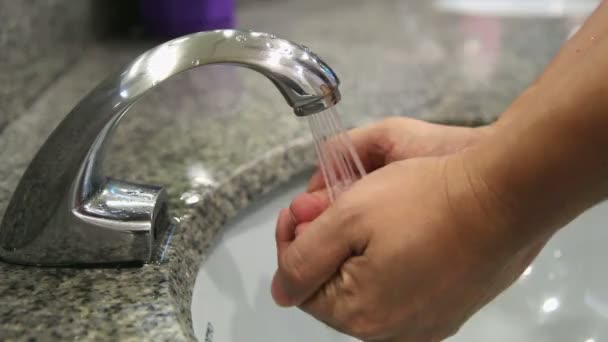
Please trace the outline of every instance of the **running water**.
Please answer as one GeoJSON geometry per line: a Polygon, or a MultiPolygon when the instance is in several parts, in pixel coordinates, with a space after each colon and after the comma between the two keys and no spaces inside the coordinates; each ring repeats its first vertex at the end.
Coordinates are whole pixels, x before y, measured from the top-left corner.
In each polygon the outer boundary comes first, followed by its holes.
{"type": "Polygon", "coordinates": [[[314,141],[315,147],[319,162],[319,166],[322,172],[328,192],[331,203],[343,192],[349,188],[352,184],[365,175],[365,170],[349,136],[343,126],[339,114],[334,106],[322,112],[307,116],[308,122],[314,141]]]}

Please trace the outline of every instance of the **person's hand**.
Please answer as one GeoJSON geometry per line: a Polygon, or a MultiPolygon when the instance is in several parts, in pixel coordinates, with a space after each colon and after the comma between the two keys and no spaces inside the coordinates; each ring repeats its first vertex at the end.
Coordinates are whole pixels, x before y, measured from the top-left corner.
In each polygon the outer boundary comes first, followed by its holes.
{"type": "Polygon", "coordinates": [[[326,193],[311,181],[313,193],[298,196],[289,209],[282,210],[277,226],[278,270],[272,284],[273,299],[281,306],[297,306],[338,330],[367,341],[434,341],[450,336],[475,312],[515,280],[543,245],[546,238],[522,239],[513,236],[506,228],[510,222],[498,199],[491,195],[465,166],[462,153],[453,153],[473,143],[483,135],[469,129],[458,130],[444,129],[463,134],[441,134],[442,126],[434,126],[427,145],[416,139],[405,139],[409,146],[435,146],[423,151],[418,149],[396,148],[391,134],[386,131],[362,144],[372,128],[356,129],[353,139],[368,169],[372,160],[388,162],[409,157],[419,157],[391,163],[371,173],[346,192],[329,208],[326,193]],[[449,142],[448,136],[457,137],[454,143],[449,142]],[[422,158],[425,152],[432,156],[422,158]]]}
{"type": "MultiPolygon", "coordinates": [[[[395,117],[386,119],[371,125],[354,129],[348,132],[365,168],[367,172],[371,172],[392,162],[409,158],[428,156],[442,156],[459,151],[477,142],[484,137],[490,135],[494,126],[485,126],[476,128],[439,125],[404,117],[395,117]]],[[[309,193],[326,187],[321,173],[318,169],[311,178],[308,188],[309,193]]]]}
{"type": "MultiPolygon", "coordinates": [[[[442,156],[457,152],[476,143],[485,137],[490,135],[495,128],[491,125],[474,128],[469,127],[440,125],[405,117],[390,117],[376,123],[363,127],[352,129],[348,133],[365,169],[368,173],[396,161],[419,157],[442,156]]],[[[323,192],[321,197],[315,195],[310,202],[311,196],[300,196],[290,207],[296,207],[301,214],[295,233],[297,234],[306,227],[308,222],[316,218],[330,203],[323,192]]],[[[313,174],[309,182],[307,192],[313,194],[325,188],[325,183],[319,167],[313,174]]]]}

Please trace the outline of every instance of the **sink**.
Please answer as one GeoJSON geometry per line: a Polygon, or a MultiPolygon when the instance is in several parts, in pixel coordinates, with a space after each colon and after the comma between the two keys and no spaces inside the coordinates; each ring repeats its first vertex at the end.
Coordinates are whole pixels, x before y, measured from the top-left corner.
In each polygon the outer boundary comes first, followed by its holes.
{"type": "Polygon", "coordinates": [[[584,213],[553,237],[533,263],[523,273],[514,285],[477,313],[449,342],[481,341],[504,342],[523,341],[546,342],[596,342],[608,340],[608,269],[605,265],[608,255],[608,201],[584,213]]]}
{"type": "MultiPolygon", "coordinates": [[[[478,341],[507,342],[518,341],[551,342],[559,341],[596,342],[608,339],[608,274],[600,261],[606,259],[605,245],[608,241],[608,202],[594,208],[578,218],[553,238],[534,262],[511,287],[469,320],[457,335],[447,340],[451,342],[478,341]]],[[[270,295],[270,284],[276,265],[276,251],[274,241],[274,229],[279,210],[289,204],[292,198],[304,190],[309,175],[304,174],[256,201],[228,223],[222,233],[216,240],[198,273],[193,294],[192,308],[193,328],[198,339],[205,342],[278,341],[317,341],[340,342],[357,340],[334,331],[295,308],[286,309],[275,306],[270,295]]]]}
{"type": "Polygon", "coordinates": [[[310,173],[298,176],[286,185],[281,187],[261,198],[241,212],[236,218],[227,223],[222,235],[217,238],[198,274],[193,292],[192,311],[193,326],[196,337],[202,342],[280,341],[301,342],[319,341],[338,342],[359,341],[334,331],[296,308],[280,308],[275,305],[270,294],[270,286],[273,274],[276,269],[275,226],[279,211],[288,206],[294,197],[305,190],[310,173]]]}

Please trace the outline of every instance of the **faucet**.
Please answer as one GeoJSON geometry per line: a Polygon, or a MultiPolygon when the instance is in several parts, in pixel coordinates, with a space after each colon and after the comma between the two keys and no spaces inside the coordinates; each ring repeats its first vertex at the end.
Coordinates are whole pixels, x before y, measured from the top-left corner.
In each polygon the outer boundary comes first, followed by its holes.
{"type": "Polygon", "coordinates": [[[51,134],[30,163],[13,194],[0,226],[0,259],[6,262],[27,265],[51,266],[89,265],[151,262],[159,240],[168,227],[166,194],[160,186],[136,184],[106,177],[101,173],[105,149],[114,129],[130,107],[148,91],[178,73],[208,64],[232,64],[252,69],[262,74],[272,81],[297,116],[305,116],[320,112],[334,105],[340,100],[339,79],[329,66],[306,47],[265,33],[236,30],[217,30],[191,34],[164,43],[140,55],[120,72],[104,81],[81,100],[51,134]]]}

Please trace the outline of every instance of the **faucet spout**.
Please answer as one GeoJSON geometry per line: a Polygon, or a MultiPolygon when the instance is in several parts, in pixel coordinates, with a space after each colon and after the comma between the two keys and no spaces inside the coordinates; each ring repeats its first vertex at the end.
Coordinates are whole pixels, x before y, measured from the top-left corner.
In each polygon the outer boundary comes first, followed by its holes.
{"type": "Polygon", "coordinates": [[[29,265],[65,265],[150,262],[157,237],[168,227],[165,194],[161,187],[135,184],[108,178],[101,173],[105,147],[120,119],[136,101],[153,88],[176,74],[207,64],[232,64],[252,69],[266,76],[278,89],[297,116],[305,116],[325,110],[340,101],[339,79],[330,67],[306,47],[265,33],[234,30],[219,30],[192,34],[164,43],[142,54],[119,73],[104,81],[83,99],[66,117],[53,132],[30,163],[13,194],[0,226],[0,259],[7,262],[29,265]]]}

